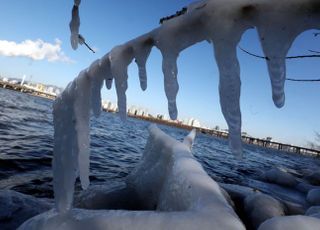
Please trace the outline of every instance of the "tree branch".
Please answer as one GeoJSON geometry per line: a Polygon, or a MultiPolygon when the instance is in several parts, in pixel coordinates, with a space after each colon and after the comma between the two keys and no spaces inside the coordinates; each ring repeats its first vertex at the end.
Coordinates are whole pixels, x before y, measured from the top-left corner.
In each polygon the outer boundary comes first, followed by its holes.
{"type": "Polygon", "coordinates": [[[291,78],[287,78],[285,79],[289,81],[304,82],[320,82],[320,79],[297,79],[291,78]]]}
{"type": "MultiPolygon", "coordinates": [[[[319,58],[319,56],[320,58],[320,52],[313,51],[316,53],[319,53],[319,54],[315,55],[305,55],[291,56],[287,56],[286,59],[290,59],[307,58],[319,58]]],[[[258,55],[248,51],[239,46],[238,46],[240,50],[248,54],[249,55],[262,59],[268,60],[269,62],[270,58],[269,57],[263,56],[258,55]]]]}

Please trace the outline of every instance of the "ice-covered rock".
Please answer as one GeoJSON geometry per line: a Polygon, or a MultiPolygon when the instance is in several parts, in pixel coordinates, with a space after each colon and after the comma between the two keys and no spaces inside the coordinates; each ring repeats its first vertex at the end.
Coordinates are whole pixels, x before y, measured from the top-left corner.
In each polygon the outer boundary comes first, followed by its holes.
{"type": "MultiPolygon", "coordinates": [[[[144,211],[113,210],[95,210],[73,209],[66,213],[59,213],[54,210],[44,213],[29,220],[22,225],[19,229],[66,229],[70,230],[75,229],[89,229],[94,230],[99,229],[138,229],[168,229],[173,230],[190,229],[210,229],[231,230],[244,230],[245,228],[242,223],[226,200],[218,184],[207,175],[200,163],[195,160],[190,150],[190,145],[175,140],[164,133],[153,124],[149,129],[150,133],[141,162],[134,171],[127,179],[127,189],[133,190],[133,193],[127,195],[131,195],[136,199],[140,200],[144,211]]],[[[94,201],[95,205],[99,205],[99,200],[105,203],[104,195],[99,192],[97,198],[92,197],[87,200],[94,201]]],[[[189,138],[195,135],[191,134],[189,138]]]]}
{"type": "Polygon", "coordinates": [[[258,230],[283,230],[287,229],[294,230],[316,230],[320,229],[320,219],[318,219],[313,217],[298,215],[296,216],[275,217],[262,223],[258,230]]]}
{"type": "Polygon", "coordinates": [[[301,204],[288,201],[284,200],[280,200],[284,207],[285,213],[287,215],[303,215],[306,211],[306,206],[301,204]]]}
{"type": "Polygon", "coordinates": [[[273,168],[268,171],[264,173],[263,177],[266,181],[280,185],[290,187],[296,186],[298,183],[295,177],[290,174],[289,173],[279,169],[280,168],[273,168]]]}
{"type": "Polygon", "coordinates": [[[306,198],[308,202],[309,203],[313,205],[320,205],[320,189],[313,189],[309,191],[307,195],[307,198],[306,198]]]}
{"type": "Polygon", "coordinates": [[[308,174],[305,178],[304,176],[305,181],[306,179],[310,184],[315,185],[320,185],[320,171],[315,171],[317,172],[314,172],[309,175],[308,174]]]}
{"type": "Polygon", "coordinates": [[[319,188],[319,186],[315,186],[310,184],[303,181],[299,183],[295,186],[295,190],[296,189],[301,192],[306,193],[308,193],[310,190],[319,188]]]}
{"type": "Polygon", "coordinates": [[[244,199],[248,196],[255,193],[257,191],[251,188],[239,185],[233,184],[229,184],[219,183],[219,184],[222,188],[226,190],[233,200],[236,199],[244,199]]]}
{"type": "Polygon", "coordinates": [[[312,206],[306,211],[305,215],[310,216],[316,217],[319,218],[320,216],[320,206],[312,206]]]}
{"type": "Polygon", "coordinates": [[[246,197],[244,204],[245,212],[247,213],[247,217],[250,221],[253,227],[256,229],[266,220],[277,216],[283,216],[285,215],[284,211],[284,207],[279,201],[268,195],[261,193],[255,193],[246,197]]]}
{"type": "Polygon", "coordinates": [[[52,204],[49,203],[31,196],[20,193],[10,190],[0,190],[0,230],[10,230],[15,229],[25,221],[30,218],[41,213],[46,211],[52,208],[52,204]]]}

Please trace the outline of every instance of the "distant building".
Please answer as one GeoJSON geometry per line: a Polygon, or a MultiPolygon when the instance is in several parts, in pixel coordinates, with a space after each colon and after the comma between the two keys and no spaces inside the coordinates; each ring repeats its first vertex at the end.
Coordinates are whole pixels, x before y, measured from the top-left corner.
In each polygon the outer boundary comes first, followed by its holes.
{"type": "Polygon", "coordinates": [[[102,99],[102,108],[107,111],[110,112],[117,112],[118,110],[118,109],[117,105],[112,103],[113,102],[107,101],[103,101],[102,99]]]}
{"type": "Polygon", "coordinates": [[[45,86],[43,84],[39,83],[37,83],[36,88],[37,90],[43,92],[45,88],[45,86]]]}
{"type": "Polygon", "coordinates": [[[201,125],[200,121],[194,118],[189,118],[191,119],[184,119],[182,122],[182,124],[194,127],[200,128],[201,126],[201,125]]]}
{"type": "Polygon", "coordinates": [[[18,81],[16,80],[10,80],[9,83],[12,84],[18,84],[18,81]]]}

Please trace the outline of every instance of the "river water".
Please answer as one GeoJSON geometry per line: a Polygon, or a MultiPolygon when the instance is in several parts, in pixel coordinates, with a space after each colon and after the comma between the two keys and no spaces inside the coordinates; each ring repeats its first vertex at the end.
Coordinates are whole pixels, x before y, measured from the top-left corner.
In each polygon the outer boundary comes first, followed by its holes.
{"type": "MultiPolygon", "coordinates": [[[[53,142],[52,101],[45,99],[3,89],[0,89],[0,189],[10,189],[38,197],[53,198],[51,163],[52,158],[53,142]]],[[[298,177],[306,170],[319,167],[319,160],[312,158],[248,145],[244,145],[244,160],[236,160],[230,152],[226,140],[217,138],[202,134],[198,134],[193,149],[194,155],[201,163],[209,175],[214,179],[219,182],[250,186],[253,181],[258,181],[262,172],[275,167],[283,168],[298,177]]],[[[147,127],[151,123],[131,118],[125,123],[121,122],[117,115],[103,112],[98,119],[92,117],[91,124],[91,155],[90,176],[91,184],[96,185],[122,181],[133,169],[142,155],[148,135],[147,127]]],[[[162,130],[179,140],[183,140],[188,131],[167,126],[159,125],[162,130]]],[[[77,182],[77,191],[81,188],[77,182]]]]}

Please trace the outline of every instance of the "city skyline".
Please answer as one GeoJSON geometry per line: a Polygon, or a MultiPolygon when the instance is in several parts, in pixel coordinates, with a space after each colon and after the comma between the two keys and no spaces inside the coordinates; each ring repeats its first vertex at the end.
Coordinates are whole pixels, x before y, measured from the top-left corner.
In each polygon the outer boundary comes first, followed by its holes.
{"type": "MultiPolygon", "coordinates": [[[[153,1],[125,2],[111,0],[107,2],[89,1],[82,1],[80,9],[81,22],[80,33],[85,37],[88,44],[96,50],[95,55],[84,46],[80,46],[76,52],[72,50],[69,42],[70,38],[69,24],[73,2],[58,0],[53,2],[47,1],[41,5],[36,0],[31,0],[27,3],[15,0],[4,3],[4,11],[0,18],[0,26],[3,28],[0,35],[0,71],[4,74],[10,76],[32,76],[32,80],[64,87],[77,76],[80,71],[86,68],[95,60],[101,57],[113,47],[136,37],[157,27],[160,18],[170,15],[193,1],[153,1]],[[25,52],[18,52],[14,47],[25,48],[29,45],[38,46],[37,54],[25,52]],[[45,18],[53,18],[49,22],[45,18]]],[[[304,83],[286,82],[286,105],[280,110],[273,105],[271,94],[271,89],[265,61],[251,56],[238,49],[241,69],[242,90],[241,101],[243,131],[247,132],[256,137],[265,137],[270,136],[282,142],[302,145],[306,145],[308,141],[314,141],[314,132],[320,130],[318,118],[320,114],[319,101],[319,83],[304,83]]],[[[178,60],[180,90],[177,99],[179,114],[178,118],[191,117],[196,117],[209,127],[217,125],[223,129],[227,127],[220,110],[218,90],[218,71],[214,60],[212,46],[208,42],[203,42],[182,52],[178,60]]],[[[129,67],[128,107],[133,104],[148,107],[150,112],[157,114],[168,114],[166,97],[163,88],[163,80],[161,68],[161,53],[154,48],[147,63],[148,83],[148,89],[143,93],[139,88],[137,69],[134,62],[129,67]]],[[[300,59],[288,61],[288,77],[297,78],[316,78],[320,75],[317,67],[319,59],[300,59]]],[[[288,55],[299,55],[308,53],[309,49],[320,50],[318,44],[320,38],[314,36],[312,31],[306,31],[294,43],[288,55]]],[[[249,30],[244,35],[239,45],[251,52],[261,55],[262,51],[255,30],[249,30]]],[[[116,102],[115,90],[107,91],[103,89],[102,96],[116,102]]]]}
{"type": "MultiPolygon", "coordinates": [[[[168,125],[172,125],[184,128],[179,126],[180,125],[207,130],[217,131],[221,133],[228,134],[229,130],[226,128],[222,129],[217,125],[210,127],[204,125],[196,118],[191,117],[187,118],[179,118],[175,120],[171,120],[167,114],[150,114],[148,108],[144,108],[138,105],[129,105],[127,109],[127,115],[132,116],[138,118],[149,118],[156,119],[153,121],[164,121],[168,125]]],[[[62,89],[56,86],[50,85],[46,85],[42,83],[38,82],[25,81],[26,76],[24,74],[21,80],[18,78],[9,78],[0,75],[0,81],[9,83],[12,85],[24,86],[37,92],[45,93],[46,95],[33,94],[31,95],[44,97],[48,99],[54,99],[51,97],[47,97],[48,95],[56,97],[60,94],[62,89]]],[[[255,140],[262,141],[264,140],[269,142],[283,144],[289,146],[298,146],[292,143],[284,143],[272,138],[271,136],[261,137],[255,137],[251,135],[244,130],[242,130],[242,138],[253,138],[255,140]]],[[[107,112],[118,113],[118,107],[117,102],[101,99],[101,109],[107,112]]],[[[304,145],[300,145],[299,147],[304,147],[310,149],[318,150],[316,142],[312,143],[311,142],[304,145]]],[[[244,140],[248,143],[248,139],[244,140]]],[[[317,137],[320,134],[316,133],[317,137]]],[[[254,144],[259,145],[259,142],[254,144]]]]}

